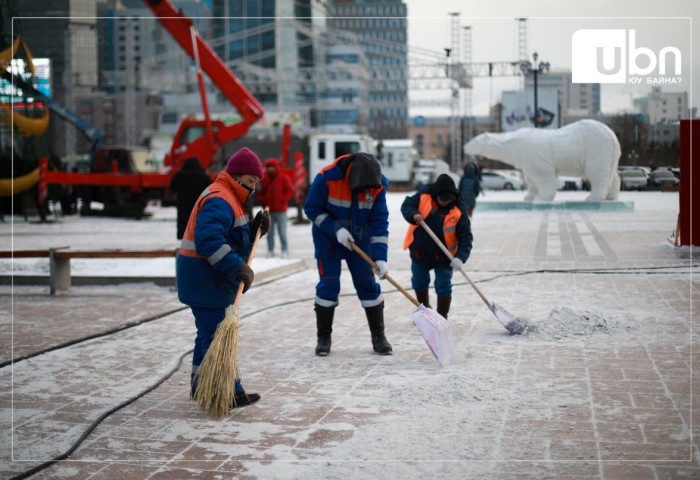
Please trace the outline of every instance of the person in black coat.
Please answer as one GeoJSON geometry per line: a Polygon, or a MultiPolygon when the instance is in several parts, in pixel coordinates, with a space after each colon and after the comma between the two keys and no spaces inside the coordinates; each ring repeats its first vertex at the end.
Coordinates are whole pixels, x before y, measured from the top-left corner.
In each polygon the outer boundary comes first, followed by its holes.
{"type": "Polygon", "coordinates": [[[465,164],[464,173],[460,180],[459,189],[463,201],[467,209],[467,214],[471,219],[476,202],[476,199],[482,190],[480,178],[478,172],[478,166],[472,162],[465,164]]]}
{"type": "Polygon", "coordinates": [[[437,312],[447,319],[452,297],[452,278],[454,270],[459,270],[469,257],[472,247],[473,237],[466,205],[464,204],[452,178],[446,174],[442,174],[436,180],[434,184],[421,187],[416,194],[406,197],[401,207],[402,214],[409,224],[404,243],[404,249],[409,249],[412,275],[411,282],[419,302],[430,309],[429,297],[430,269],[435,271],[435,288],[437,295],[437,312]],[[425,223],[450,251],[454,259],[450,260],[419,223],[420,219],[425,223]]]}
{"type": "Polygon", "coordinates": [[[205,171],[196,157],[190,157],[185,162],[182,168],[172,176],[170,185],[170,189],[176,196],[177,220],[177,239],[182,239],[192,210],[198,198],[204,189],[212,183],[212,179],[205,171]]]}

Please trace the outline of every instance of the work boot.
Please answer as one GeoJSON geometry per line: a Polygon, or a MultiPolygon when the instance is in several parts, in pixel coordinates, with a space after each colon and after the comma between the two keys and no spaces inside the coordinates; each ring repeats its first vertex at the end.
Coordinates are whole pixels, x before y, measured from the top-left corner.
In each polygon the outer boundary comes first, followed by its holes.
{"type": "Polygon", "coordinates": [[[382,355],[388,355],[392,354],[392,348],[384,334],[384,319],[383,315],[384,301],[377,306],[365,308],[366,315],[371,333],[373,348],[375,353],[382,355]]]}
{"type": "Polygon", "coordinates": [[[415,291],[418,302],[422,304],[423,306],[427,308],[431,308],[429,301],[429,290],[425,289],[427,290],[417,290],[415,291]]]}
{"type": "Polygon", "coordinates": [[[231,409],[245,407],[253,404],[260,400],[261,396],[256,393],[252,393],[248,394],[244,392],[235,394],[232,402],[231,409]]]}
{"type": "Polygon", "coordinates": [[[198,376],[197,376],[199,365],[192,365],[190,388],[190,399],[194,400],[198,382],[198,376]]]}
{"type": "Polygon", "coordinates": [[[450,307],[452,296],[438,295],[437,298],[437,312],[446,319],[447,319],[450,307]]]}
{"type": "Polygon", "coordinates": [[[318,356],[326,356],[330,353],[332,328],[335,307],[325,307],[314,303],[314,308],[316,313],[317,331],[317,345],[314,353],[318,356]]]}

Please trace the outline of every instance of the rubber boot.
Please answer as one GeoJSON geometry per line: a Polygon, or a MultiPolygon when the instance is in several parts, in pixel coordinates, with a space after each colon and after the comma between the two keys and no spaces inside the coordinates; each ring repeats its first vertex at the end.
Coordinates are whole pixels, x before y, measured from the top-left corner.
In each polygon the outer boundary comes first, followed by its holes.
{"type": "Polygon", "coordinates": [[[194,400],[198,382],[198,378],[197,374],[199,366],[200,365],[192,365],[191,377],[191,381],[190,386],[191,386],[190,393],[190,399],[194,400]]]}
{"type": "Polygon", "coordinates": [[[431,308],[429,300],[429,290],[416,290],[415,293],[416,293],[416,297],[419,303],[420,303],[427,308],[431,308]]]}
{"type": "Polygon", "coordinates": [[[446,319],[447,319],[450,308],[451,301],[452,297],[451,296],[437,295],[437,312],[441,315],[446,319]]]}
{"type": "Polygon", "coordinates": [[[384,331],[384,321],[383,312],[384,304],[383,302],[373,307],[365,308],[366,315],[371,333],[373,348],[375,353],[382,355],[390,355],[392,352],[392,348],[385,336],[384,331]]]}
{"type": "Polygon", "coordinates": [[[318,356],[326,356],[330,353],[332,328],[335,307],[325,307],[314,303],[314,308],[316,313],[317,333],[317,345],[314,353],[318,356]]]}

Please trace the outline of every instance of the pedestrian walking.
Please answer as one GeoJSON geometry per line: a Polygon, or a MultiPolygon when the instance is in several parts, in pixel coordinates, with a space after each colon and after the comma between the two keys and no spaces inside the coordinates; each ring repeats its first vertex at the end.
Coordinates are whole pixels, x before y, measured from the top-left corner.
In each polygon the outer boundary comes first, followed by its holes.
{"type": "Polygon", "coordinates": [[[204,189],[212,183],[212,179],[202,167],[199,160],[195,157],[188,157],[182,168],[174,174],[171,180],[169,188],[175,195],[175,200],[177,212],[177,239],[182,239],[192,210],[197,200],[204,189]]]}
{"type": "Polygon", "coordinates": [[[268,249],[268,257],[274,257],[275,241],[275,230],[277,230],[280,239],[281,249],[281,258],[287,258],[288,254],[287,231],[287,212],[288,204],[294,193],[291,181],[288,176],[280,172],[280,166],[278,160],[274,158],[270,158],[265,161],[263,165],[265,168],[265,176],[261,181],[261,189],[257,196],[258,200],[263,207],[269,207],[271,222],[270,230],[267,237],[268,249]]]}
{"type": "Polygon", "coordinates": [[[379,162],[370,154],[358,152],[339,157],[316,176],[309,190],[304,207],[305,213],[312,222],[312,233],[319,276],[314,305],[317,323],[317,338],[316,355],[325,356],[330,353],[333,320],[340,290],[341,261],[345,260],[352,276],[354,286],[368,321],[374,352],[383,355],[392,354],[392,348],[385,336],[383,309],[384,303],[379,283],[374,278],[375,273],[380,279],[387,273],[388,235],[388,211],[386,203],[386,189],[389,181],[382,175],[379,162]],[[374,260],[379,269],[375,272],[365,260],[353,250],[350,241],[354,243],[374,260]]]}
{"type": "Polygon", "coordinates": [[[476,204],[476,199],[482,191],[481,182],[478,172],[478,167],[475,163],[469,162],[464,167],[464,172],[459,184],[459,191],[461,195],[461,199],[465,206],[467,215],[471,218],[476,204]]]}
{"type": "Polygon", "coordinates": [[[416,293],[417,300],[425,306],[430,308],[429,293],[430,279],[430,271],[434,270],[434,285],[437,296],[437,312],[444,317],[448,318],[452,297],[452,278],[454,270],[459,270],[469,257],[473,239],[469,217],[466,213],[466,208],[460,200],[460,194],[450,176],[442,173],[433,184],[422,186],[415,195],[406,197],[401,206],[401,211],[409,226],[404,241],[404,250],[409,249],[411,261],[412,287],[416,293]],[[418,226],[421,219],[448,248],[455,258],[451,261],[423,228],[418,226]]]}
{"type": "MultiPolygon", "coordinates": [[[[221,171],[214,182],[202,191],[191,213],[177,259],[177,284],[179,300],[190,307],[195,318],[196,334],[192,364],[191,398],[196,390],[196,372],[212,342],[217,325],[224,319],[226,307],[233,303],[240,283],[244,284],[243,294],[249,289],[254,279],[254,271],[246,264],[258,226],[265,235],[269,227],[269,217],[264,210],[259,212],[250,225],[248,213],[250,196],[264,174],[259,158],[250,149],[244,148],[234,154],[228,161],[225,170],[221,171]]],[[[234,407],[250,405],[261,398],[255,393],[246,394],[238,377],[235,381],[234,407]]]]}

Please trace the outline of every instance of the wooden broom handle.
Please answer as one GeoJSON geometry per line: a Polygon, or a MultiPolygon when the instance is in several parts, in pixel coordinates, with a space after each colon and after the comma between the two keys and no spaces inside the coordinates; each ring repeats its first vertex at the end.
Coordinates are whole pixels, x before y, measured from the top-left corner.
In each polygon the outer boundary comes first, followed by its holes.
{"type": "MultiPolygon", "coordinates": [[[[450,260],[451,262],[454,258],[454,257],[444,244],[428,226],[421,218],[417,223],[425,229],[429,235],[441,249],[450,260]]],[[[460,267],[460,271],[465,278],[472,287],[486,304],[490,309],[492,305],[477,286],[473,282],[467,274],[463,267],[460,267]]]]}
{"type": "MultiPolygon", "coordinates": [[[[387,280],[403,294],[417,307],[420,306],[420,303],[390,276],[386,274],[382,277],[387,280]]],[[[379,269],[374,261],[361,249],[357,246],[354,242],[350,241],[350,244],[353,250],[357,253],[366,261],[376,270],[379,271],[379,269]]]]}
{"type": "MultiPolygon", "coordinates": [[[[246,264],[250,267],[256,252],[258,243],[262,235],[260,225],[256,232],[253,244],[252,244],[250,253],[248,258],[246,264]]],[[[240,303],[240,299],[242,295],[244,283],[240,281],[239,286],[233,305],[235,308],[240,303]]],[[[269,207],[265,207],[264,210],[269,212],[269,207]]]]}

